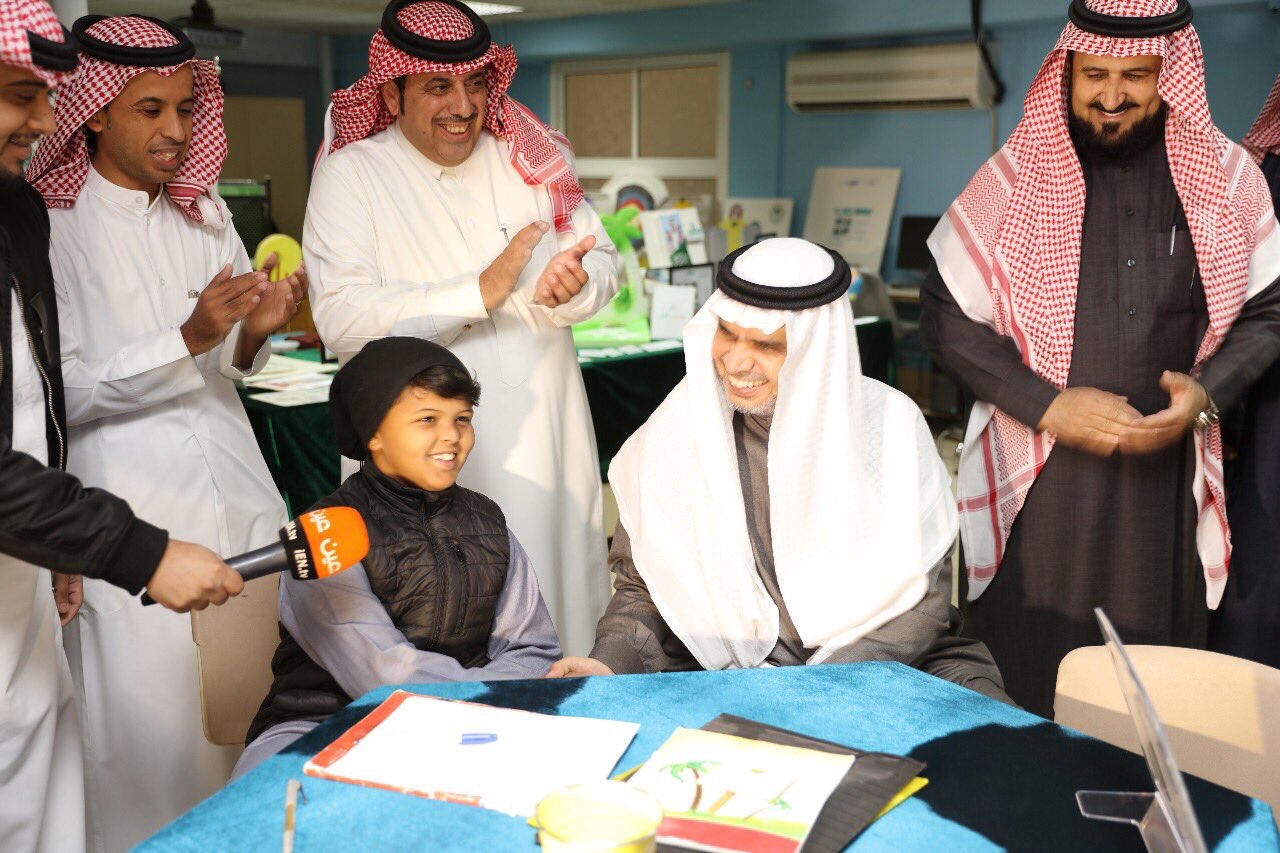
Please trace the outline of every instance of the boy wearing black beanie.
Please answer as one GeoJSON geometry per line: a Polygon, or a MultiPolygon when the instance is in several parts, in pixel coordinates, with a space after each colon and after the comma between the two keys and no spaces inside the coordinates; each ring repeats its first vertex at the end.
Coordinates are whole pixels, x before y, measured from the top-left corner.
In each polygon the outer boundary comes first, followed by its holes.
{"type": "Polygon", "coordinates": [[[369,530],[371,549],[363,562],[319,583],[283,579],[280,591],[281,643],[272,660],[274,681],[246,737],[247,747],[232,778],[238,778],[365,692],[387,684],[538,678],[560,657],[560,645],[529,560],[494,501],[455,484],[475,441],[471,421],[481,390],[459,359],[442,346],[417,338],[395,337],[371,342],[336,374],[330,393],[330,407],[341,454],[365,461],[361,470],[313,508],[352,506],[362,514],[369,530]]]}

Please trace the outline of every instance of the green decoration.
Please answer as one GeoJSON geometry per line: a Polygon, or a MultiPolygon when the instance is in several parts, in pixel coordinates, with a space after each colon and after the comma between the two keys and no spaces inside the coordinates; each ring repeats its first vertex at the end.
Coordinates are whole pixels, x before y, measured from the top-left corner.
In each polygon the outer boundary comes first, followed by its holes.
{"type": "Polygon", "coordinates": [[[572,327],[575,346],[589,348],[644,344],[651,340],[648,319],[648,306],[639,289],[643,286],[642,281],[635,280],[639,270],[634,244],[642,239],[642,232],[636,221],[639,211],[633,207],[627,207],[613,214],[601,217],[605,230],[619,252],[623,282],[613,300],[592,318],[572,327]]]}
{"type": "Polygon", "coordinates": [[[635,244],[642,241],[642,231],[636,220],[640,212],[637,208],[628,206],[614,213],[600,217],[604,228],[611,240],[621,253],[629,249],[634,249],[635,244]]]}

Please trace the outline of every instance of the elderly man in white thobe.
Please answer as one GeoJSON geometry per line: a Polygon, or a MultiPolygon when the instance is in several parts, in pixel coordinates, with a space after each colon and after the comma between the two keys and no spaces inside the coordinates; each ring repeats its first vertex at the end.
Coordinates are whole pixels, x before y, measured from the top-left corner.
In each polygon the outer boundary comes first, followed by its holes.
{"type": "MultiPolygon", "coordinates": [[[[69,471],[128,499],[140,517],[228,556],[272,542],[286,515],[231,380],[258,370],[269,356],[268,334],[292,316],[306,283],[296,275],[275,283],[254,272],[224,205],[212,189],[226,153],[220,88],[214,63],[194,60],[194,46],[180,31],[153,18],[86,16],[74,27],[81,49],[81,72],[61,91],[55,109],[58,128],[28,165],[28,176],[50,207],[52,264],[62,331],[62,359],[69,424],[69,471]]],[[[83,610],[66,630],[66,645],[84,722],[89,848],[114,852],[131,847],[225,784],[239,751],[207,743],[202,730],[197,658],[188,619],[156,608],[137,607],[123,590],[86,578],[83,610]]]]}
{"type": "Polygon", "coordinates": [[[600,477],[589,410],[569,327],[594,315],[617,292],[616,251],[583,196],[569,163],[568,142],[506,94],[516,65],[513,50],[493,44],[486,26],[470,9],[454,0],[396,0],[388,6],[369,49],[369,74],[334,95],[307,211],[303,245],[311,276],[313,316],[325,345],[346,359],[369,341],[392,335],[419,336],[446,345],[476,372],[485,394],[486,417],[475,425],[482,448],[462,476],[461,483],[498,501],[530,556],[563,645],[585,653],[608,595],[600,477]]]}

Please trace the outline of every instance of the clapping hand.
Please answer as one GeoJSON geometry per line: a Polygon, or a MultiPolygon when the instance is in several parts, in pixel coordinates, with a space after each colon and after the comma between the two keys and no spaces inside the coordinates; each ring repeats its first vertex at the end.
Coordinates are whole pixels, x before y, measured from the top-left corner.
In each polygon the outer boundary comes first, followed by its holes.
{"type": "Polygon", "coordinates": [[[513,291],[521,274],[530,261],[535,248],[549,228],[546,222],[536,221],[521,229],[510,241],[507,246],[479,276],[480,293],[486,311],[493,312],[503,304],[513,291]]]}
{"type": "Polygon", "coordinates": [[[230,263],[220,270],[198,295],[196,305],[188,319],[182,324],[180,331],[191,355],[195,356],[212,350],[224,340],[235,325],[259,307],[270,284],[265,273],[252,272],[232,277],[230,263]]]}
{"type": "MultiPolygon", "coordinates": [[[[307,293],[308,281],[305,266],[301,264],[293,273],[276,281],[270,281],[260,300],[244,319],[244,331],[247,337],[257,340],[265,338],[290,321],[296,314],[300,303],[307,293]]],[[[269,276],[279,264],[278,254],[273,251],[265,261],[261,271],[269,276]]]]}
{"type": "Polygon", "coordinates": [[[538,280],[536,287],[535,303],[554,308],[567,303],[579,293],[589,280],[589,275],[584,269],[581,262],[583,258],[596,244],[595,235],[589,235],[570,248],[560,252],[551,258],[538,280]]]}

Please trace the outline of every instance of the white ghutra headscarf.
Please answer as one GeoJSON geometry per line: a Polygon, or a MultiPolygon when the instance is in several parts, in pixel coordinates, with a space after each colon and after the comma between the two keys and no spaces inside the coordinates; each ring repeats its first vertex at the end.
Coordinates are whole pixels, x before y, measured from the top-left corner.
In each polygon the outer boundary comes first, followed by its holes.
{"type": "Polygon", "coordinates": [[[862,375],[852,313],[845,297],[849,268],[837,254],[797,238],[776,238],[736,251],[722,262],[718,290],[684,329],[687,375],[614,459],[609,473],[622,523],[632,539],[633,560],[663,618],[706,670],[761,666],[779,639],[779,612],[759,577],[751,547],[728,402],[712,359],[712,342],[720,320],[769,333],[786,326],[787,347],[769,439],[768,473],[774,565],[782,594],[805,647],[815,649],[808,663],[817,663],[915,606],[927,591],[930,570],[949,549],[957,533],[956,510],[947,475],[920,410],[905,395],[862,375]]]}

